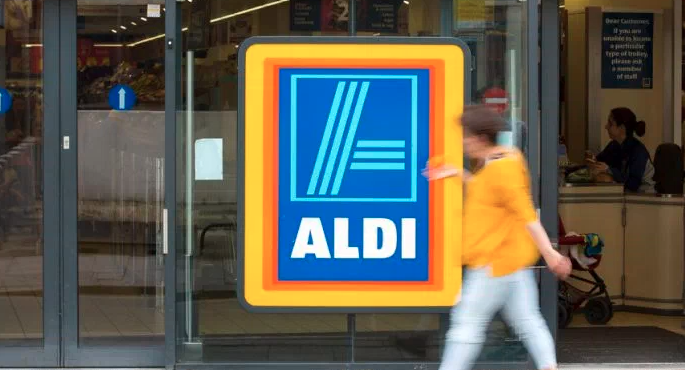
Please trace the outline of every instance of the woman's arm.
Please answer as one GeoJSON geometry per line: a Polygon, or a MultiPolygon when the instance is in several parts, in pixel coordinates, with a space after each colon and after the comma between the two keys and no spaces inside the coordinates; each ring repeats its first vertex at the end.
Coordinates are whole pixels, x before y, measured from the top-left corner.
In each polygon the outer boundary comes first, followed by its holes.
{"type": "Polygon", "coordinates": [[[589,167],[594,175],[599,175],[597,174],[605,173],[610,174],[615,182],[624,183],[623,175],[620,169],[614,167],[610,167],[607,163],[603,162],[590,162],[589,167]]]}
{"type": "Polygon", "coordinates": [[[500,175],[503,180],[497,190],[503,205],[518,219],[525,225],[526,229],[532,238],[543,258],[551,271],[561,279],[567,278],[571,270],[570,260],[562,255],[556,250],[552,246],[551,242],[544,228],[538,218],[534,205],[528,184],[527,169],[523,166],[515,164],[510,161],[510,163],[501,162],[497,164],[499,167],[500,175]]]}
{"type": "Polygon", "coordinates": [[[565,279],[570,275],[572,267],[570,260],[554,249],[543,226],[539,221],[534,221],[526,225],[527,230],[533,239],[540,253],[551,271],[561,279],[565,279]]]}
{"type": "Polygon", "coordinates": [[[611,163],[615,162],[616,158],[620,158],[621,152],[621,147],[619,143],[615,141],[611,141],[594,159],[598,162],[611,163]]]}
{"type": "Polygon", "coordinates": [[[646,166],[649,159],[649,154],[646,150],[641,150],[636,148],[636,149],[629,158],[628,169],[628,173],[624,182],[624,185],[626,189],[633,192],[637,192],[642,184],[646,166]]]}
{"type": "Polygon", "coordinates": [[[457,177],[461,176],[464,181],[469,181],[471,177],[471,173],[467,170],[460,170],[457,168],[447,164],[439,166],[433,166],[427,165],[425,169],[422,172],[425,177],[430,181],[449,178],[453,177],[457,177]]]}

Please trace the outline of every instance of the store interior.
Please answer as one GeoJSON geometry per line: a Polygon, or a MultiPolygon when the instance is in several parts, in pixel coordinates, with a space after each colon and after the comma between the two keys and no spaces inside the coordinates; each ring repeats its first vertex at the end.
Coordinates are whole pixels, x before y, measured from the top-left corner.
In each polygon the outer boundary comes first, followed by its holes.
{"type": "MultiPolygon", "coordinates": [[[[67,86],[74,87],[78,136],[77,176],[73,181],[77,188],[78,317],[80,345],[105,345],[110,342],[163,343],[164,337],[162,226],[164,138],[164,49],[152,43],[142,46],[141,41],[164,32],[164,11],[156,17],[147,17],[145,6],[135,5],[118,6],[112,2],[78,1],[74,63],[75,79],[70,83],[64,79],[64,94],[70,93],[67,86]],[[108,102],[108,94],[115,85],[128,85],[137,93],[136,110],[116,112],[108,102]]],[[[60,248],[57,235],[44,233],[45,224],[56,222],[46,218],[43,205],[46,186],[43,173],[54,169],[44,168],[44,142],[57,138],[44,136],[45,120],[43,109],[44,65],[50,61],[44,60],[44,1],[3,1],[4,27],[1,33],[0,59],[5,62],[0,69],[0,85],[5,87],[13,97],[11,109],[0,118],[4,138],[0,158],[0,306],[4,324],[0,326],[0,345],[34,346],[45,339],[43,303],[45,278],[44,267],[57,262],[46,258],[46,248],[60,248]]]]}
{"type": "Polygon", "coordinates": [[[682,49],[683,21],[680,1],[582,0],[566,0],[560,7],[561,31],[561,110],[559,150],[559,188],[560,244],[563,249],[578,256],[575,275],[583,280],[574,279],[561,286],[559,301],[559,324],[558,341],[560,362],[615,363],[685,362],[684,271],[685,261],[682,134],[682,49]],[[594,166],[592,159],[608,161],[602,152],[612,142],[620,144],[622,157],[617,170],[603,171],[594,166]],[[645,121],[645,130],[635,129],[632,138],[616,134],[617,120],[629,121],[616,109],[625,107],[633,112],[637,122],[645,121]],[[638,162],[636,152],[628,148],[630,140],[645,148],[654,169],[629,164],[638,162]],[[594,242],[584,236],[596,235],[602,243],[601,253],[589,252],[594,242]],[[642,185],[638,188],[629,182],[630,172],[634,174],[642,185]]]}

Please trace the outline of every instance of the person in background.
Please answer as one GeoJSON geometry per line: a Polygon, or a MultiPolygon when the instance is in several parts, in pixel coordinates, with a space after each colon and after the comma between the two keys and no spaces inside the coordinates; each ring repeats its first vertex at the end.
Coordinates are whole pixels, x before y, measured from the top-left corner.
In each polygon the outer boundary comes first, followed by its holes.
{"type": "Polygon", "coordinates": [[[564,280],[571,272],[571,261],[553,248],[545,230],[539,221],[533,202],[527,165],[519,149],[497,145],[497,135],[508,127],[504,119],[490,108],[483,106],[465,107],[461,122],[464,132],[464,151],[469,157],[481,163],[472,175],[446,163],[434,163],[440,159],[430,160],[424,174],[431,182],[449,178],[465,182],[466,193],[463,214],[463,245],[462,262],[466,267],[462,289],[451,314],[451,324],[446,336],[445,350],[440,370],[470,370],[482,347],[490,321],[500,310],[506,322],[513,327],[523,341],[539,369],[556,370],[556,350],[553,339],[539,309],[537,282],[533,271],[527,267],[535,265],[541,255],[552,272],[564,280]]]}
{"type": "Polygon", "coordinates": [[[624,184],[625,190],[631,192],[652,192],[654,185],[654,169],[650,155],[646,147],[635,135],[641,137],[645,135],[646,125],[644,121],[637,121],[636,116],[630,109],[622,107],[612,109],[605,127],[612,141],[595,158],[590,154],[586,160],[594,175],[609,173],[616,182],[624,184]]]}

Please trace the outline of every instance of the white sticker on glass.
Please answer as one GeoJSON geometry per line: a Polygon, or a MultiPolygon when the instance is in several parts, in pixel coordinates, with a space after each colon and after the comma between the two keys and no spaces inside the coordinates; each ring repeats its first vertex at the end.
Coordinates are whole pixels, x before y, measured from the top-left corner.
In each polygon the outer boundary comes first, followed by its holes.
{"type": "Polygon", "coordinates": [[[147,4],[147,17],[150,18],[160,18],[161,16],[161,4],[147,4]]]}
{"type": "Polygon", "coordinates": [[[223,139],[219,138],[206,138],[202,139],[196,140],[195,145],[195,181],[210,181],[223,180],[223,139]]]}

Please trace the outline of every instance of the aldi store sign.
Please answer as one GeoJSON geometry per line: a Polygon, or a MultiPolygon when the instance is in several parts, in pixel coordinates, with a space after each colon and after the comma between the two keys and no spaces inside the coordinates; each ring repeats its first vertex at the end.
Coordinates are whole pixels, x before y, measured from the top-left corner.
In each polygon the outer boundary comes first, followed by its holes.
{"type": "Polygon", "coordinates": [[[428,183],[419,172],[430,156],[447,156],[462,161],[461,132],[456,122],[465,101],[467,50],[452,39],[422,40],[431,44],[402,39],[380,42],[376,39],[252,38],[242,46],[240,57],[241,84],[240,145],[240,299],[249,310],[270,311],[283,309],[365,311],[436,309],[451,306],[460,289],[461,183],[455,180],[428,183]]]}

